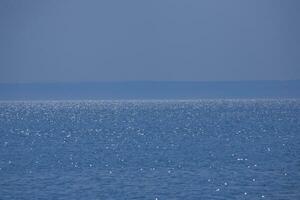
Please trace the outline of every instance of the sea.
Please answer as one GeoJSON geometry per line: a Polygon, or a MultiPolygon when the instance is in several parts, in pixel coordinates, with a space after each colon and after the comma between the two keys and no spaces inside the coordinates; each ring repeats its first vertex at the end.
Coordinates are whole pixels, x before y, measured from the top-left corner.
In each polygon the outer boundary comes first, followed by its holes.
{"type": "Polygon", "coordinates": [[[89,101],[85,100],[71,101],[0,101],[0,200],[32,200],[36,199],[81,200],[117,200],[121,199],[180,200],[266,199],[277,200],[300,200],[300,99],[204,99],[202,100],[119,100],[89,101]]]}

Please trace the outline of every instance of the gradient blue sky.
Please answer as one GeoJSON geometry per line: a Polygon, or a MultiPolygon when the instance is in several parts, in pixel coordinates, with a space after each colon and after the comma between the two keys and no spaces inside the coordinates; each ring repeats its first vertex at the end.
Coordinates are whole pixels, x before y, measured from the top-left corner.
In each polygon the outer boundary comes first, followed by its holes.
{"type": "Polygon", "coordinates": [[[98,0],[47,0],[0,0],[0,82],[61,82],[96,81],[157,80],[212,81],[227,80],[279,80],[300,79],[300,0],[294,0],[150,0],[98,0]]]}

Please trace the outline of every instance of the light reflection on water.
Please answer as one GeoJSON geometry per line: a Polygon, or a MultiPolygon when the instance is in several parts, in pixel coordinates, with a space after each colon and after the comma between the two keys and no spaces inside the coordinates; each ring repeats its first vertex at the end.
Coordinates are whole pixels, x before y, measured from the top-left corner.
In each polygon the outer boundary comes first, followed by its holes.
{"type": "Polygon", "coordinates": [[[24,102],[0,102],[0,197],[6,199],[131,199],[300,199],[300,173],[299,168],[300,156],[300,100],[230,100],[156,101],[64,101],[24,102]]]}

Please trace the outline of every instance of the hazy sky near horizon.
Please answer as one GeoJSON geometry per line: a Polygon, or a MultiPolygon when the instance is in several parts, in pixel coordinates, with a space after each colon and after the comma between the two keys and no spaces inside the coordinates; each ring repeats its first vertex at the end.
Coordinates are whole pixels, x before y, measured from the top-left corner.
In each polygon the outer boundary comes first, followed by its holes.
{"type": "Polygon", "coordinates": [[[28,0],[24,1],[12,0],[0,0],[0,82],[54,82],[148,80],[175,80],[198,81],[241,80],[279,80],[300,79],[300,1],[296,0],[155,0],[148,1],[144,0],[80,0],[28,0]]]}

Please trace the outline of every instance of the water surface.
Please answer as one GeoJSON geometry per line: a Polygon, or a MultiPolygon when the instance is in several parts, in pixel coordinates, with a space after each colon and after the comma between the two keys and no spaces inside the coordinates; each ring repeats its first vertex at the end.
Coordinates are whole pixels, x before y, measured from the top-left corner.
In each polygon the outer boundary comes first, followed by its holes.
{"type": "Polygon", "coordinates": [[[142,101],[39,101],[0,102],[0,199],[165,199],[300,199],[300,100],[223,100],[163,101],[142,101]]]}

